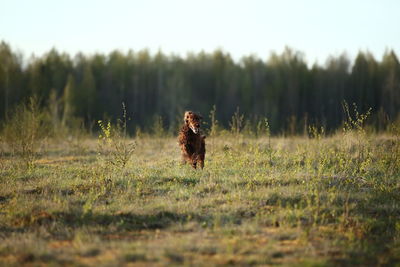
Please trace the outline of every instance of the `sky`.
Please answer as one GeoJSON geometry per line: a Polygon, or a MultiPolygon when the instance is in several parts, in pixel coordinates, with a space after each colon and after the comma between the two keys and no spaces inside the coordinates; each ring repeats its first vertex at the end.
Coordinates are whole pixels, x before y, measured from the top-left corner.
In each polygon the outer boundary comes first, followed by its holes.
{"type": "Polygon", "coordinates": [[[52,48],[74,55],[80,51],[86,54],[101,53],[108,53],[116,49],[126,52],[130,49],[136,51],[148,48],[153,54],[160,50],[167,54],[175,53],[184,57],[188,52],[213,51],[219,48],[229,53],[237,61],[243,56],[254,55],[266,60],[272,52],[280,53],[288,46],[303,53],[308,63],[325,63],[329,56],[337,56],[345,52],[352,60],[359,51],[370,51],[379,61],[387,49],[392,49],[400,55],[400,1],[396,0],[268,0],[203,0],[199,1],[183,0],[108,0],[0,0],[0,39],[11,45],[12,49],[23,53],[26,58],[32,55],[41,56],[52,48]]]}

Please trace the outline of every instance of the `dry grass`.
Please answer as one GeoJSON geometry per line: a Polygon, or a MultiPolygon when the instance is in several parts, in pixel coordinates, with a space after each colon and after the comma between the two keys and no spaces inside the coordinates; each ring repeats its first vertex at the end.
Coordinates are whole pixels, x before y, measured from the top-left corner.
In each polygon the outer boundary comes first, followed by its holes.
{"type": "Polygon", "coordinates": [[[180,165],[179,149],[175,138],[140,138],[136,140],[136,150],[122,169],[107,163],[98,152],[98,140],[90,139],[82,140],[78,146],[71,146],[71,142],[49,142],[36,158],[33,168],[17,167],[18,156],[8,152],[4,145],[1,162],[0,181],[0,262],[4,265],[86,265],[90,266],[121,265],[145,266],[150,265],[305,265],[393,265],[400,262],[400,207],[399,138],[391,134],[385,136],[361,135],[355,131],[327,138],[316,134],[314,139],[301,137],[283,138],[247,138],[237,134],[209,138],[204,171],[194,171],[188,166],[180,165]],[[159,150],[160,143],[165,145],[159,150]]]}

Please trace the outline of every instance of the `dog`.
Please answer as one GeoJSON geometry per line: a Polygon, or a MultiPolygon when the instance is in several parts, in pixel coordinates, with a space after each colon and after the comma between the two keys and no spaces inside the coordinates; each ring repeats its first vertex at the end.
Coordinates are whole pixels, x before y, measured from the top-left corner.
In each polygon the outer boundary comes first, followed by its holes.
{"type": "Polygon", "coordinates": [[[202,170],[204,168],[205,152],[205,138],[207,137],[201,135],[200,132],[201,121],[202,117],[199,115],[191,111],[186,111],[184,114],[184,125],[181,127],[178,138],[178,143],[181,149],[182,160],[182,164],[189,163],[195,170],[199,165],[202,170]]]}

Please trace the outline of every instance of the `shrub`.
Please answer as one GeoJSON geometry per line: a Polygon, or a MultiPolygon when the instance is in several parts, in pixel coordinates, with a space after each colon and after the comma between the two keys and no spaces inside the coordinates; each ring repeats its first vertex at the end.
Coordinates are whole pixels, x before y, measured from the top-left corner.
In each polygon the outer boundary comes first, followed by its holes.
{"type": "Polygon", "coordinates": [[[32,167],[43,139],[48,136],[51,131],[51,127],[48,118],[48,114],[41,109],[36,98],[31,97],[28,103],[17,106],[14,110],[8,117],[3,127],[3,139],[13,154],[21,158],[27,167],[32,167]]]}
{"type": "Polygon", "coordinates": [[[105,123],[99,119],[98,123],[102,132],[99,136],[99,153],[106,157],[106,161],[112,165],[119,167],[125,167],[131,158],[136,147],[135,142],[129,142],[127,132],[127,122],[125,105],[123,103],[123,118],[117,120],[117,124],[113,127],[110,122],[105,123]]]}
{"type": "Polygon", "coordinates": [[[231,121],[229,124],[232,135],[233,134],[237,136],[238,136],[243,128],[244,124],[243,123],[244,119],[244,115],[242,114],[240,114],[239,108],[238,106],[234,114],[231,119],[231,121]]]}
{"type": "Polygon", "coordinates": [[[211,123],[209,132],[209,136],[212,137],[218,136],[218,133],[219,135],[221,129],[220,128],[218,120],[216,118],[216,107],[217,106],[213,105],[213,109],[211,110],[209,115],[210,121],[211,123]]]}

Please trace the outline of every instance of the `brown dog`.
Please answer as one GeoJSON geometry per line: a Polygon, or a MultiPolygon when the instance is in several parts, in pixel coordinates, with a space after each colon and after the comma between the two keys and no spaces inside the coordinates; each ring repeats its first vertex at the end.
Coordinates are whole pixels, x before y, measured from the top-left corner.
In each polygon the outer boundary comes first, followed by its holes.
{"type": "Polygon", "coordinates": [[[182,159],[183,163],[188,162],[195,170],[198,163],[202,169],[204,167],[205,151],[205,136],[201,136],[200,131],[201,116],[191,111],[186,111],[184,114],[184,124],[181,128],[178,138],[178,142],[181,149],[182,159]]]}

